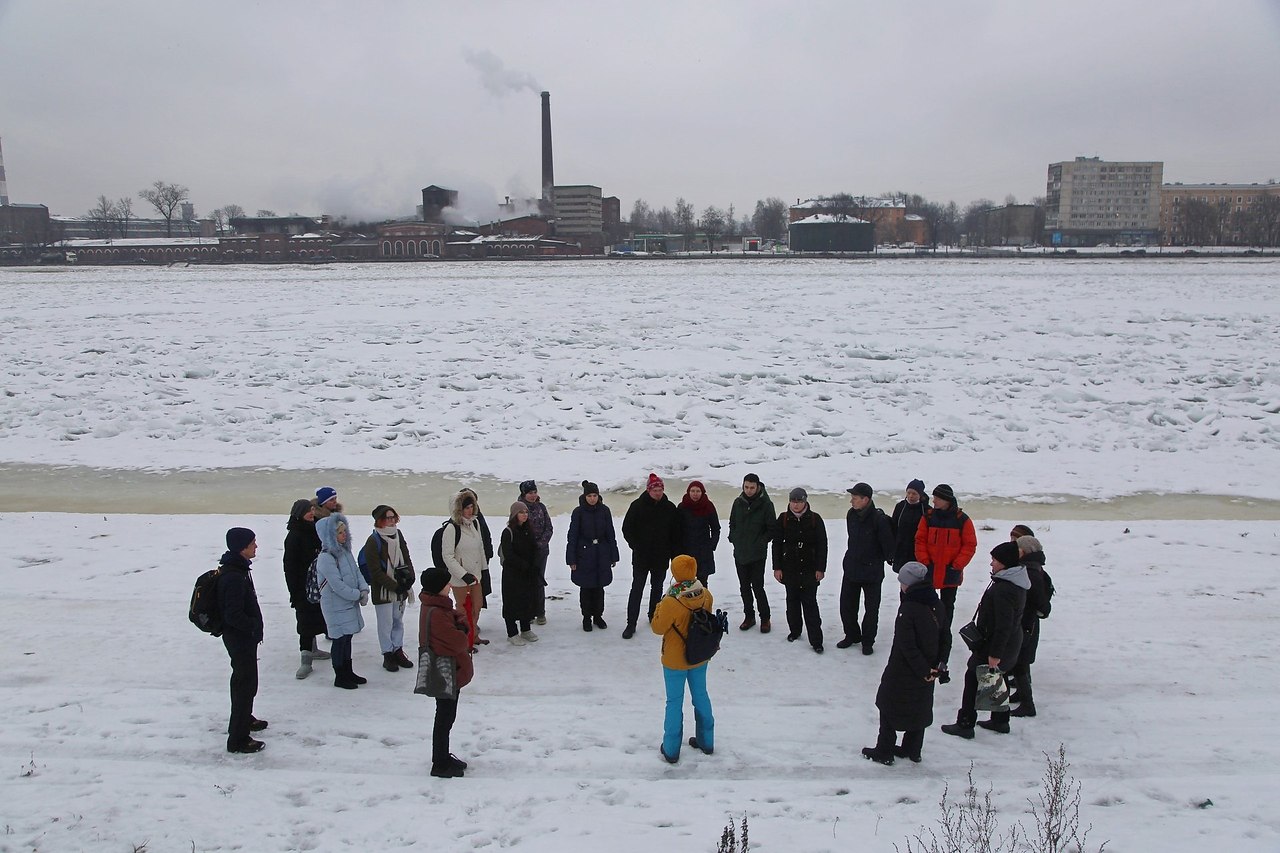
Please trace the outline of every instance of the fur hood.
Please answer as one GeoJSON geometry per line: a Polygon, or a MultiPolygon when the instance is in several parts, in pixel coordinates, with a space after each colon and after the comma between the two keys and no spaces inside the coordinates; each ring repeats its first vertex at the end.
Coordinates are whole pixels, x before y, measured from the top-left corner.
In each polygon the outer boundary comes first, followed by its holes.
{"type": "Polygon", "coordinates": [[[450,520],[459,525],[463,524],[462,509],[464,498],[469,497],[474,501],[476,510],[474,519],[477,524],[479,519],[482,514],[480,505],[477,497],[474,492],[464,489],[455,494],[450,503],[450,520]]]}

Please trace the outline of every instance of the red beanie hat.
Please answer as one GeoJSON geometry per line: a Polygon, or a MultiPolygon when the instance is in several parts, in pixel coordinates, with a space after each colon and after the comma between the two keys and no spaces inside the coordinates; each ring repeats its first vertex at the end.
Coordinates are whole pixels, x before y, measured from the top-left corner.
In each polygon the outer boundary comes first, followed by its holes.
{"type": "Polygon", "coordinates": [[[646,485],[646,490],[653,488],[655,486],[659,486],[665,488],[665,485],[662,479],[657,476],[656,473],[651,472],[646,485]]]}

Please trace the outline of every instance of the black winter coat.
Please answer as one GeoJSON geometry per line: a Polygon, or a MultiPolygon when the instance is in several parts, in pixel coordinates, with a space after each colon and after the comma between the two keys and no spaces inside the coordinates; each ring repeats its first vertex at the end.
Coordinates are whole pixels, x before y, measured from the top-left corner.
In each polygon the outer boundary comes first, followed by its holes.
{"type": "Polygon", "coordinates": [[[1023,637],[1019,658],[1019,665],[1030,665],[1035,662],[1040,632],[1040,622],[1043,617],[1048,615],[1051,609],[1051,594],[1052,582],[1043,568],[1045,557],[1044,552],[1034,552],[1022,556],[1022,564],[1026,569],[1032,586],[1028,592],[1021,622],[1023,637]]]}
{"type": "Polygon", "coordinates": [[[885,574],[885,563],[893,558],[895,544],[890,519],[871,502],[861,512],[851,508],[846,515],[848,545],[843,562],[844,575],[855,583],[871,583],[883,581],[885,574]]]}
{"type": "Polygon", "coordinates": [[[313,523],[300,518],[289,520],[288,531],[284,542],[283,567],[291,607],[298,608],[299,604],[308,604],[305,592],[306,576],[311,563],[321,550],[321,543],[313,523]]]}
{"type": "Polygon", "coordinates": [[[787,585],[807,588],[819,584],[814,574],[826,571],[828,554],[827,535],[824,520],[806,504],[806,511],[798,520],[788,509],[779,515],[777,533],[772,546],[772,570],[782,572],[782,582],[787,585]]]}
{"type": "Polygon", "coordinates": [[[624,517],[622,528],[623,536],[632,552],[632,563],[635,567],[648,569],[661,567],[665,568],[673,557],[679,555],[683,546],[683,531],[679,510],[664,493],[661,500],[655,501],[645,492],[631,503],[624,517]]]}
{"type": "Polygon", "coordinates": [[[923,500],[913,505],[904,499],[896,504],[891,519],[896,543],[893,559],[893,566],[895,573],[908,562],[915,561],[915,536],[919,522],[922,517],[925,504],[923,500]]]}
{"type": "Polygon", "coordinates": [[[900,731],[920,730],[929,727],[933,721],[932,713],[935,683],[924,680],[937,665],[940,641],[940,599],[929,580],[913,586],[903,593],[895,622],[892,646],[875,700],[883,722],[900,731]]]}
{"type": "Polygon", "coordinates": [[[619,561],[620,555],[611,513],[601,498],[594,507],[587,503],[584,495],[579,497],[579,506],[572,512],[566,545],[566,565],[578,567],[570,572],[570,579],[577,586],[591,589],[607,587],[613,581],[613,565],[619,561]]]}
{"type": "Polygon", "coordinates": [[[537,603],[543,581],[537,568],[539,554],[538,545],[527,522],[514,530],[509,526],[504,528],[501,536],[500,555],[502,570],[501,579],[502,615],[505,620],[525,621],[532,620],[537,614],[537,603]]]}
{"type": "Polygon", "coordinates": [[[218,606],[223,620],[223,638],[228,645],[245,646],[255,646],[262,642],[264,634],[263,618],[250,572],[250,563],[239,554],[225,552],[220,562],[221,570],[218,578],[217,591],[218,606]]]}
{"type": "Polygon", "coordinates": [[[982,597],[978,606],[976,620],[979,631],[983,638],[972,651],[982,657],[993,657],[999,659],[1001,669],[1007,671],[1017,662],[1021,647],[1022,637],[1021,619],[1027,596],[1027,590],[1005,578],[993,577],[982,597]]]}
{"type": "Polygon", "coordinates": [[[699,576],[709,575],[715,572],[715,551],[721,535],[721,525],[716,513],[711,513],[701,516],[695,515],[690,507],[678,507],[682,525],[682,553],[694,557],[697,562],[697,571],[699,576]]]}

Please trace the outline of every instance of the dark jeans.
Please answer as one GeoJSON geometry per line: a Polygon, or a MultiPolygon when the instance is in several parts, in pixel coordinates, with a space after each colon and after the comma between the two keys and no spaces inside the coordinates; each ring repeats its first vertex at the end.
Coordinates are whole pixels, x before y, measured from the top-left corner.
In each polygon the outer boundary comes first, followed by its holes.
{"type": "Polygon", "coordinates": [[[526,632],[530,631],[530,620],[520,620],[518,629],[517,626],[517,620],[509,619],[505,620],[508,637],[514,637],[520,632],[526,632]]]}
{"type": "Polygon", "coordinates": [[[754,618],[758,604],[760,620],[765,621],[770,619],[770,609],[764,585],[765,559],[753,562],[736,564],[741,594],[744,604],[744,612],[747,617],[754,618]]]}
{"type": "Polygon", "coordinates": [[[881,590],[883,581],[865,582],[852,581],[846,574],[842,581],[840,597],[840,614],[845,638],[853,638],[855,642],[872,643],[876,639],[878,628],[878,614],[881,602],[881,590]],[[865,593],[866,607],[860,630],[857,617],[861,597],[865,593]]]}
{"type": "Polygon", "coordinates": [[[961,707],[956,721],[962,725],[973,726],[976,722],[977,717],[976,708],[977,680],[976,670],[979,665],[986,664],[988,656],[984,650],[971,653],[966,665],[961,707]]]}
{"type": "Polygon", "coordinates": [[[258,688],[257,643],[243,641],[238,638],[230,638],[224,634],[223,641],[231,662],[230,693],[231,710],[228,727],[227,748],[232,748],[244,743],[250,736],[250,724],[253,718],[253,704],[258,688]]]}
{"type": "Polygon", "coordinates": [[[663,594],[663,585],[666,575],[668,564],[663,564],[651,567],[633,566],[633,579],[628,602],[627,621],[629,626],[635,626],[638,622],[641,602],[647,578],[650,591],[648,610],[648,620],[651,621],[657,605],[663,594]]]}
{"type": "Polygon", "coordinates": [[[953,642],[953,638],[951,629],[953,624],[955,604],[958,588],[953,587],[943,589],[938,591],[941,602],[942,620],[939,626],[940,630],[939,651],[939,669],[946,669],[953,642]]]}
{"type": "Polygon", "coordinates": [[[807,638],[812,647],[817,647],[823,645],[822,621],[817,601],[818,584],[814,583],[803,587],[797,584],[786,584],[786,613],[790,635],[800,635],[802,628],[807,630],[807,638]]]}
{"type": "Polygon", "coordinates": [[[438,765],[448,761],[450,753],[450,732],[456,718],[458,698],[436,697],[436,709],[432,737],[432,765],[438,765]]]}
{"type": "Polygon", "coordinates": [[[345,668],[351,664],[352,656],[352,635],[345,635],[333,639],[331,645],[331,663],[335,672],[341,674],[345,668]]]}
{"type": "Polygon", "coordinates": [[[598,588],[580,588],[579,595],[581,614],[585,617],[603,617],[605,602],[605,590],[602,586],[598,588]]]}
{"type": "Polygon", "coordinates": [[[535,570],[539,578],[535,594],[535,615],[539,617],[545,617],[546,608],[545,604],[546,570],[549,557],[549,553],[545,553],[540,551],[535,560],[535,570]]]}

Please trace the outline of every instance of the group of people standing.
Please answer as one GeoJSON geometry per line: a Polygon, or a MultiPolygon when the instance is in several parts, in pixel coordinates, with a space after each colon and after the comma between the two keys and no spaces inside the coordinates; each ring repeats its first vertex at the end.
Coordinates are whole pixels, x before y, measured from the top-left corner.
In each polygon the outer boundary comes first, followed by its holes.
{"type": "MultiPolygon", "coordinates": [[[[900,590],[893,641],[876,700],[881,717],[877,744],[862,751],[867,758],[890,765],[897,756],[919,761],[925,728],[932,724],[933,685],[947,682],[956,594],[978,545],[974,525],[946,483],[934,488],[930,507],[923,482],[915,478],[889,516],[875,506],[872,487],[863,481],[851,486],[839,602],[842,636],[835,647],[874,654],[886,565],[893,567],[900,590]]],[[[418,576],[395,509],[385,504],[373,509],[374,526],[356,558],[349,523],[331,486],[291,507],[283,567],[302,655],[296,678],[308,678],[316,660],[330,659],[338,688],[355,689],[368,680],[354,673],[350,641],[365,626],[360,607],[373,601],[384,668],[390,672],[415,666],[404,650],[404,613],[418,576]],[[316,645],[322,633],[332,641],[328,653],[316,645]],[[307,588],[310,573],[320,595],[307,588]]],[[[622,520],[622,535],[631,552],[632,577],[622,638],[633,638],[648,586],[647,622],[662,637],[667,699],[661,755],[674,764],[680,754],[684,685],[693,696],[697,731],[689,743],[708,755],[714,750],[714,719],[706,686],[706,662],[692,666],[684,660],[684,638],[694,611],[713,607],[709,586],[721,533],[719,514],[701,482],[692,480],[678,506],[666,496],[664,480],[652,473],[622,520]]],[[[1030,670],[1052,590],[1039,541],[1021,524],[992,553],[992,579],[974,617],[984,641],[971,649],[957,722],[943,732],[972,739],[974,726],[1007,733],[1011,716],[1035,716],[1030,670]],[[976,668],[981,663],[1005,669],[1018,686],[1019,708],[978,723],[975,710],[976,668]]],[[[788,642],[804,637],[817,654],[825,651],[818,591],[828,568],[827,526],[801,487],[790,491],[785,511],[777,514],[763,481],[749,472],[729,512],[728,529],[744,612],[740,630],[772,631],[771,612],[765,581],[766,563],[784,589],[788,642]]],[[[452,498],[449,517],[434,536],[432,567],[421,573],[419,646],[456,659],[461,688],[473,673],[471,658],[488,640],[480,635],[479,620],[493,587],[488,566],[496,550],[476,493],[464,488],[452,498]],[[427,608],[439,614],[428,631],[427,608]]],[[[499,538],[503,619],[509,643],[520,647],[538,641],[532,624],[545,624],[546,570],[554,525],[533,480],[522,481],[499,538]]],[[[228,751],[249,753],[263,747],[248,735],[267,726],[251,714],[257,667],[246,650],[262,640],[261,615],[247,567],[257,547],[251,531],[229,530],[219,597],[236,614],[223,637],[233,664],[228,751]]],[[[612,515],[595,483],[585,480],[567,531],[565,557],[570,579],[578,588],[583,631],[605,630],[605,594],[621,556],[612,515]]],[[[457,696],[437,702],[432,775],[460,777],[467,766],[448,751],[449,733],[457,706],[457,696]]]]}

